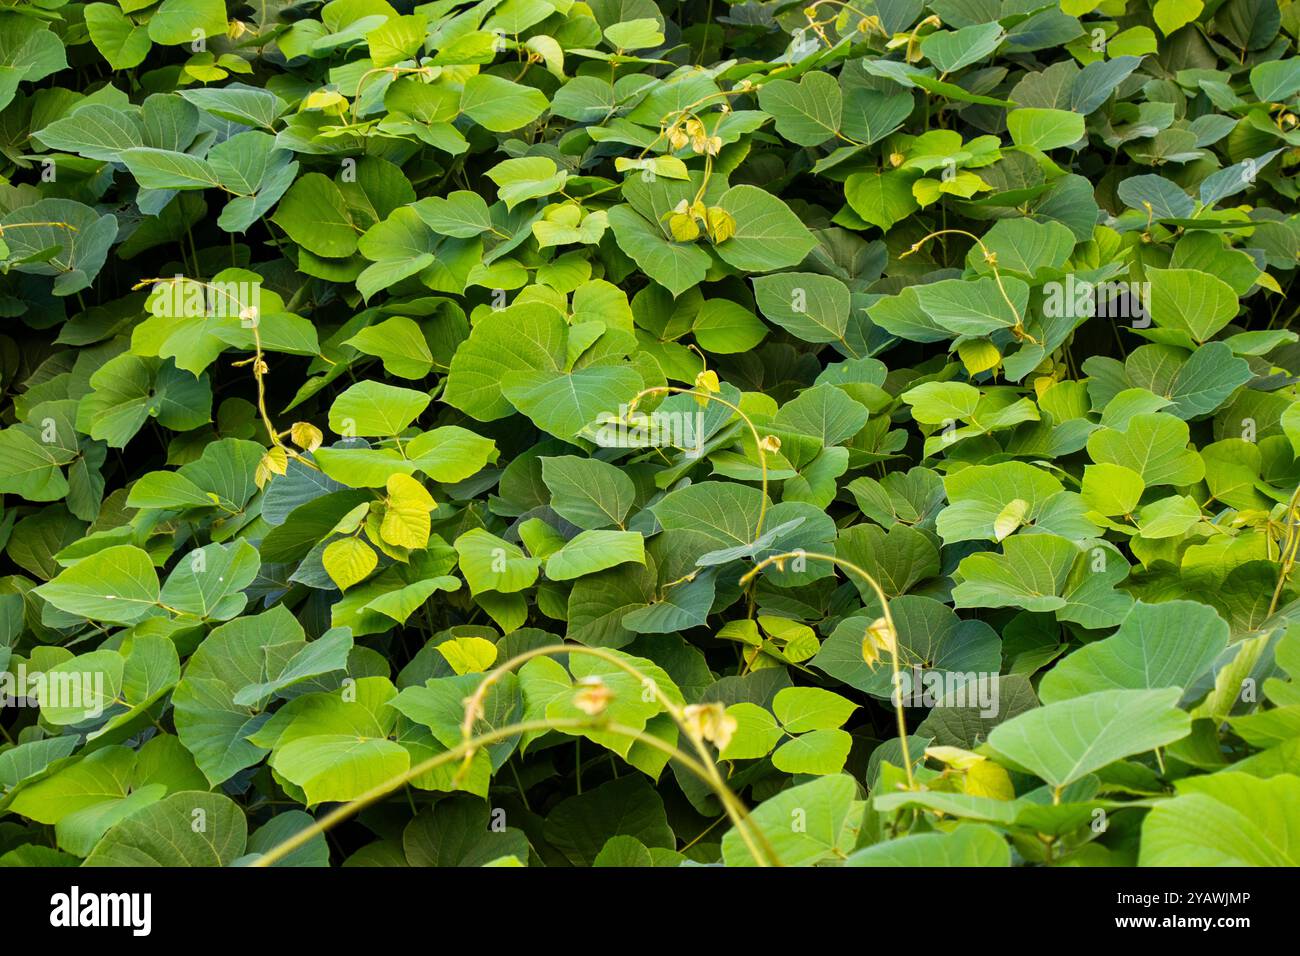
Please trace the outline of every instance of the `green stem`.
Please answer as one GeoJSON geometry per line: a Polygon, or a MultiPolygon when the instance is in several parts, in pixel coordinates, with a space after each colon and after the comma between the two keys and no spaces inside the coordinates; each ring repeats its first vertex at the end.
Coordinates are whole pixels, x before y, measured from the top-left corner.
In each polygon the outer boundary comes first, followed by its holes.
{"type": "Polygon", "coordinates": [[[812,552],[792,551],[769,557],[759,562],[739,580],[740,585],[745,586],[767,567],[790,559],[803,558],[824,561],[856,574],[868,584],[880,602],[883,616],[891,638],[890,656],[894,691],[891,696],[896,716],[897,729],[908,789],[916,789],[910,758],[905,714],[898,691],[901,685],[897,633],[887,597],[877,580],[858,565],[836,556],[812,552]]]}

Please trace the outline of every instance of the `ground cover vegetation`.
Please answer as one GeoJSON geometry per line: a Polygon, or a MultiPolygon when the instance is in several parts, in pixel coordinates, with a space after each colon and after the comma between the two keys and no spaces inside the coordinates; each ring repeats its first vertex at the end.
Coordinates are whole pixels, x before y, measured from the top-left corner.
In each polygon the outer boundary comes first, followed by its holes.
{"type": "Polygon", "coordinates": [[[804,3],[624,0],[234,1],[28,0],[0,7],[0,680],[0,864],[93,866],[1296,865],[1300,857],[1300,618],[1295,302],[1300,10],[1273,0],[816,0],[804,3]]]}

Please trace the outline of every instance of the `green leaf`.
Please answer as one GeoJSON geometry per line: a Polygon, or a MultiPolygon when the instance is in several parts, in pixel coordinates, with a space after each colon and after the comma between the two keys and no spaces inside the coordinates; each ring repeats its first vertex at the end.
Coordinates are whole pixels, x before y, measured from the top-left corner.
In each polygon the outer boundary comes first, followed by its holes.
{"type": "MultiPolygon", "coordinates": [[[[765,801],[751,811],[749,818],[765,837],[781,863],[787,866],[806,866],[815,864],[852,848],[856,827],[851,812],[857,793],[853,779],[847,775],[836,774],[788,789],[765,801]]],[[[734,828],[727,831],[722,840],[723,859],[729,865],[752,865],[756,863],[740,834],[734,828]]]]}
{"type": "Polygon", "coordinates": [[[1300,781],[1294,775],[1282,774],[1263,780],[1245,773],[1222,772],[1178,781],[1178,797],[1158,802],[1143,821],[1139,861],[1141,866],[1296,866],[1300,797],[1300,781]]]}
{"type": "Polygon", "coordinates": [[[777,130],[783,138],[803,146],[816,146],[837,135],[842,119],[842,95],[838,84],[830,74],[817,70],[803,75],[797,83],[781,79],[771,80],[759,88],[759,106],[774,117],[777,130]]]}
{"type": "Polygon", "coordinates": [[[88,719],[101,717],[122,692],[122,687],[125,662],[121,655],[111,650],[99,650],[85,653],[48,669],[46,683],[36,688],[43,718],[53,725],[77,724],[88,719]]]}
{"type": "Polygon", "coordinates": [[[1141,475],[1129,468],[1118,464],[1102,463],[1085,466],[1081,493],[1085,503],[1103,516],[1114,516],[1127,515],[1135,511],[1145,487],[1141,475]]]}
{"type": "Polygon", "coordinates": [[[239,83],[232,83],[220,88],[184,89],[178,91],[187,101],[219,118],[244,125],[271,129],[275,121],[289,106],[271,90],[239,83]]]}
{"type": "Polygon", "coordinates": [[[832,277],[800,272],[784,272],[758,278],[753,281],[757,306],[764,316],[798,338],[811,342],[843,342],[849,321],[850,297],[848,288],[840,281],[832,277]]]}
{"type": "Polygon", "coordinates": [[[545,569],[547,577],[553,580],[569,580],[629,562],[644,563],[645,559],[642,534],[635,532],[604,530],[589,530],[580,533],[547,559],[545,569]]]}
{"type": "Polygon", "coordinates": [[[626,349],[618,331],[584,323],[577,335],[557,309],[537,302],[525,302],[491,313],[476,324],[467,343],[457,350],[448,378],[446,401],[483,421],[501,418],[516,409],[529,416],[540,428],[565,439],[574,437],[603,412],[613,415],[641,389],[642,377],[632,368],[617,362],[626,349]],[[589,350],[587,357],[569,350],[589,350]]]}
{"type": "Polygon", "coordinates": [[[784,202],[761,188],[749,185],[737,185],[726,191],[717,204],[730,215],[736,224],[733,236],[717,246],[717,253],[729,264],[739,269],[755,272],[767,272],[799,264],[816,245],[816,240],[800,220],[784,202]]]}
{"type": "Polygon", "coordinates": [[[852,745],[852,736],[845,731],[836,729],[819,729],[796,737],[777,748],[771,758],[774,767],[786,773],[822,775],[838,773],[842,770],[852,745]]]}
{"type": "Polygon", "coordinates": [[[735,720],[737,725],[726,747],[721,750],[720,755],[723,760],[757,759],[767,756],[784,735],[784,731],[771,713],[754,703],[742,702],[729,706],[726,711],[727,716],[735,720]]]}
{"type": "Polygon", "coordinates": [[[144,147],[134,147],[122,151],[120,157],[141,186],[150,189],[202,189],[218,186],[220,179],[211,164],[188,154],[174,151],[144,147]]]}
{"type": "Polygon", "coordinates": [[[194,550],[185,555],[163,585],[159,599],[164,607],[205,620],[223,621],[238,616],[248,601],[242,591],[252,583],[260,567],[258,552],[248,542],[241,540],[231,545],[212,544],[194,550]]]}
{"type": "Polygon", "coordinates": [[[387,372],[400,378],[413,379],[423,378],[431,371],[434,361],[427,342],[419,326],[412,320],[403,316],[395,316],[363,329],[345,343],[366,354],[380,358],[387,372]]]}
{"type": "Polygon", "coordinates": [[[1168,36],[1199,17],[1204,7],[1202,0],[1156,0],[1153,9],[1153,16],[1162,33],[1168,36]]]}
{"type": "Polygon", "coordinates": [[[433,196],[422,199],[412,207],[428,227],[438,234],[459,238],[471,238],[493,229],[493,223],[487,202],[477,193],[465,190],[450,192],[446,197],[433,196]]]}
{"type": "Polygon", "coordinates": [[[220,0],[165,0],[148,20],[148,36],[154,42],[166,45],[188,44],[198,39],[217,38],[223,35],[226,29],[226,7],[220,0]]]}
{"type": "Polygon", "coordinates": [[[654,225],[648,222],[628,205],[617,205],[608,210],[608,221],[620,248],[649,276],[676,296],[681,294],[704,279],[709,265],[709,256],[704,250],[691,244],[675,242],[668,238],[654,225]]]}
{"type": "MultiPolygon", "coordinates": [[[[88,103],[67,116],[48,125],[35,134],[38,140],[49,148],[78,153],[92,159],[118,161],[125,151],[144,145],[143,131],[138,120],[127,112],[100,103],[88,103]]],[[[91,7],[103,7],[116,11],[105,4],[92,4],[87,10],[88,17],[91,7]]]]}
{"type": "Polygon", "coordinates": [[[85,6],[84,15],[89,34],[96,48],[114,70],[126,70],[137,66],[144,60],[152,45],[150,39],[147,26],[139,25],[128,19],[117,5],[105,3],[92,3],[85,6]]]}
{"type": "Polygon", "coordinates": [[[946,543],[969,540],[1000,540],[1007,536],[997,524],[1018,501],[1016,527],[1033,527],[1067,536],[1082,537],[1097,533],[1097,529],[1087,524],[1071,524],[1061,506],[1071,498],[1056,478],[1042,470],[1021,462],[1005,462],[995,465],[970,465],[948,475],[943,482],[950,504],[937,516],[936,529],[946,543]]]}
{"type": "Polygon", "coordinates": [[[522,830],[494,825],[491,819],[491,808],[482,802],[471,798],[453,797],[415,816],[402,832],[402,845],[408,862],[413,866],[436,867],[464,867],[483,866],[507,856],[513,856],[525,862],[529,857],[529,841],[522,830]]]}
{"type": "Polygon", "coordinates": [[[204,867],[227,866],[243,854],[247,843],[247,823],[244,813],[234,801],[224,795],[194,791],[186,791],[172,794],[156,804],[144,808],[108,831],[86,860],[86,866],[117,866],[204,867]]]}
{"type": "Polygon", "coordinates": [[[491,591],[506,593],[517,592],[532,585],[538,575],[539,563],[536,559],[527,557],[520,548],[493,535],[482,529],[475,529],[459,536],[454,543],[460,562],[460,567],[472,592],[491,591]]]}
{"type": "Polygon", "coordinates": [[[572,456],[541,459],[542,478],[551,494],[550,507],[564,519],[584,530],[591,530],[613,526],[623,528],[625,519],[635,499],[635,487],[631,479],[616,467],[603,461],[572,456]]]}
{"type": "Polygon", "coordinates": [[[501,162],[491,170],[489,175],[497,185],[499,198],[506,204],[507,209],[512,209],[524,201],[550,195],[563,187],[567,178],[567,173],[559,171],[554,161],[543,157],[522,157],[501,162]]]}
{"type": "Polygon", "coordinates": [[[1149,310],[1151,319],[1158,327],[1184,333],[1197,343],[1205,342],[1226,325],[1238,312],[1238,299],[1231,287],[1220,279],[1207,273],[1192,269],[1152,269],[1146,271],[1151,285],[1149,310]]]}
{"type": "Polygon", "coordinates": [[[998,23],[978,23],[953,31],[942,30],[929,34],[920,45],[921,53],[943,73],[950,73],[983,59],[995,50],[1006,36],[998,23]]]}
{"type": "Polygon", "coordinates": [[[1261,102],[1283,102],[1300,91],[1300,60],[1293,58],[1285,60],[1277,60],[1260,63],[1252,68],[1249,75],[1251,87],[1261,102]]]}
{"type": "Polygon", "coordinates": [[[919,833],[880,843],[854,852],[845,862],[844,866],[881,867],[1007,867],[1011,865],[1010,850],[1003,836],[992,827],[975,824],[966,824],[948,832],[919,833]]]}
{"type": "Polygon", "coordinates": [[[35,589],[42,598],[59,609],[84,618],[120,624],[132,624],[156,612],[160,598],[159,580],[152,561],[145,551],[130,545],[121,545],[105,549],[80,561],[63,571],[51,581],[35,589]]]}
{"type": "Polygon", "coordinates": [[[310,252],[325,257],[346,257],[356,251],[361,230],[354,221],[353,214],[338,186],[321,173],[309,173],[294,182],[282,199],[272,220],[286,232],[291,239],[310,252]]]}
{"type": "Polygon", "coordinates": [[[672,847],[674,837],[666,816],[662,798],[641,776],[628,774],[562,800],[546,816],[544,833],[547,841],[573,866],[592,865],[609,837],[621,835],[634,837],[647,847],[672,847]]]}
{"type": "Polygon", "coordinates": [[[641,18],[625,21],[611,25],[604,30],[604,36],[619,52],[660,46],[664,41],[664,34],[660,32],[661,20],[657,18],[641,18]]]}
{"type": "MultiPolygon", "coordinates": [[[[890,608],[898,634],[900,657],[908,687],[921,691],[927,676],[988,674],[999,670],[1002,648],[997,632],[980,620],[961,620],[952,609],[932,598],[918,595],[904,595],[890,600],[890,608]]],[[[812,665],[845,684],[883,699],[889,698],[894,688],[891,667],[879,662],[873,667],[864,660],[862,651],[867,629],[875,617],[851,616],[840,622],[812,660],[812,665]]]]}
{"type": "Polygon", "coordinates": [[[451,483],[463,481],[481,471],[488,463],[496,460],[498,453],[493,440],[462,427],[450,425],[436,428],[412,437],[405,447],[405,455],[412,466],[425,474],[433,481],[451,483]]]}
{"type": "Polygon", "coordinates": [[[943,280],[918,287],[916,294],[921,308],[937,326],[959,335],[983,336],[1000,329],[1011,328],[1021,323],[1026,313],[1030,288],[1014,276],[1002,279],[1001,286],[994,278],[983,278],[973,281],[943,280]]]}
{"type": "Polygon", "coordinates": [[[1158,175],[1139,175],[1124,180],[1117,186],[1117,195],[1129,208],[1142,212],[1149,210],[1155,218],[1173,219],[1190,217],[1195,207],[1194,200],[1176,184],[1158,175]]]}
{"type": "Polygon", "coordinates": [[[61,499],[68,494],[69,486],[61,467],[70,462],[69,456],[57,446],[36,440],[25,426],[14,426],[0,431],[0,492],[19,495],[30,501],[53,501],[61,499]]]}
{"type": "Polygon", "coordinates": [[[360,254],[373,262],[357,278],[357,287],[367,298],[411,276],[421,272],[434,264],[435,238],[412,208],[402,207],[393,211],[389,218],[374,225],[359,238],[357,247],[360,254]]]}
{"type": "Polygon", "coordinates": [[[767,334],[767,328],[753,312],[727,299],[708,299],[697,313],[692,331],[699,346],[706,351],[718,354],[731,354],[748,351],[758,345],[767,334]]]}
{"type": "Polygon", "coordinates": [[[1063,595],[1071,572],[1081,553],[1077,545],[1056,535],[1037,534],[1033,535],[1014,535],[1003,542],[1003,554],[983,552],[970,555],[962,560],[957,570],[958,582],[952,594],[957,607],[995,607],[1016,606],[1032,611],[1053,611],[1064,607],[1067,602],[1063,595]]]}
{"type": "Polygon", "coordinates": [[[344,436],[382,437],[399,435],[423,412],[430,402],[430,396],[426,393],[375,381],[362,381],[351,386],[339,395],[330,407],[329,420],[331,429],[344,436]]]}
{"type": "Polygon", "coordinates": [[[748,546],[756,537],[759,513],[762,508],[762,495],[758,490],[733,483],[710,481],[689,485],[670,492],[651,507],[663,528],[675,532],[682,554],[696,558],[712,551],[739,546],[748,546]]]}
{"type": "Polygon", "coordinates": [[[1151,690],[1120,689],[1095,692],[1031,710],[996,727],[989,736],[989,745],[996,753],[1025,768],[1058,790],[1116,761],[1164,746],[1186,736],[1191,728],[1190,716],[1176,707],[1181,692],[1177,687],[1151,690]]]}
{"type": "Polygon", "coordinates": [[[1193,484],[1204,476],[1205,466],[1199,454],[1189,447],[1189,430],[1187,424],[1171,415],[1158,413],[1134,415],[1125,429],[1103,428],[1092,433],[1087,442],[1088,453],[1095,462],[1122,466],[1138,474],[1147,487],[1167,484],[1182,486],[1193,484]]]}
{"type": "Polygon", "coordinates": [[[941,425],[972,418],[982,396],[977,388],[962,382],[928,382],[905,392],[902,396],[903,400],[911,406],[913,416],[918,422],[941,425]]]}
{"type": "Polygon", "coordinates": [[[479,73],[465,81],[460,109],[477,123],[494,132],[507,132],[519,129],[536,119],[548,107],[546,97],[538,90],[489,74],[479,73]]]}
{"type": "Polygon", "coordinates": [[[1157,604],[1136,603],[1114,635],[1076,650],[1045,675],[1039,686],[1039,696],[1047,704],[1109,689],[1186,688],[1207,671],[1227,646],[1229,633],[1227,625],[1212,608],[1194,601],[1170,601],[1157,604]]]}
{"type": "Polygon", "coordinates": [[[326,546],[322,554],[322,564],[329,577],[342,592],[367,578],[377,565],[379,557],[369,545],[355,537],[345,537],[332,542],[326,546]]]}
{"type": "Polygon", "coordinates": [[[1084,135],[1084,116],[1080,113],[1056,109],[1025,108],[1010,111],[1007,115],[1008,130],[1014,143],[1018,146],[1032,148],[1045,151],[1071,145],[1079,141],[1084,135]]]}
{"type": "Polygon", "coordinates": [[[363,738],[349,734],[318,734],[291,741],[276,750],[271,762],[277,772],[302,789],[310,805],[328,801],[344,801],[354,799],[372,788],[404,773],[410,766],[410,753],[398,743],[385,739],[363,738]]]}
{"type": "Polygon", "coordinates": [[[641,388],[643,381],[636,369],[620,365],[599,365],[566,371],[542,369],[512,372],[502,384],[502,393],[514,407],[527,416],[541,429],[560,438],[569,439],[578,435],[585,427],[594,423],[602,412],[615,413],[621,406],[625,406],[641,388]]]}
{"type": "Polygon", "coordinates": [[[841,727],[857,707],[854,703],[834,693],[817,688],[805,687],[790,687],[778,692],[773,701],[774,712],[787,732],[797,734],[812,730],[831,730],[841,727]]]}
{"type": "Polygon", "coordinates": [[[272,696],[303,682],[347,667],[348,655],[353,646],[352,638],[346,629],[330,629],[319,638],[304,645],[285,661],[282,668],[268,680],[242,687],[233,697],[234,704],[241,706],[252,706],[265,701],[272,696]]]}
{"type": "Polygon", "coordinates": [[[864,221],[877,226],[886,232],[919,208],[912,192],[910,177],[899,171],[868,171],[851,174],[845,182],[845,198],[852,210],[864,221]]]}

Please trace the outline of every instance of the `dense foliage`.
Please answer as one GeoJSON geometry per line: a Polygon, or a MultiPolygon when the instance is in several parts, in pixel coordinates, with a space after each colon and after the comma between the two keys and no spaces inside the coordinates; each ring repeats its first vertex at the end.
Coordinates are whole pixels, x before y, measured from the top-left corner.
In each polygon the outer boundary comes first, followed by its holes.
{"type": "Polygon", "coordinates": [[[689,862],[882,865],[1295,865],[1300,769],[1300,584],[1292,581],[1300,490],[1300,349],[1287,296],[1296,275],[1300,7],[1271,0],[822,0],[800,3],[622,0],[387,1],[25,0],[0,8],[0,310],[0,546],[0,863],[15,865],[677,865],[689,862]]]}

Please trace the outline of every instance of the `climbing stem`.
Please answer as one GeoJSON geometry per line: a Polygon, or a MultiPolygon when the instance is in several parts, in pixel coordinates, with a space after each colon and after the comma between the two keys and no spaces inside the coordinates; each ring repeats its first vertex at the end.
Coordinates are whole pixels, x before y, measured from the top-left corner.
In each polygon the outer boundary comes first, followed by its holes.
{"type": "Polygon", "coordinates": [[[222,285],[182,276],[168,277],[152,277],[139,280],[132,288],[136,290],[149,286],[165,283],[169,284],[190,283],[210,291],[234,304],[241,321],[246,321],[251,331],[254,345],[254,357],[231,363],[236,367],[251,365],[256,386],[257,406],[259,414],[273,446],[280,448],[289,456],[314,469],[314,463],[283,442],[281,436],[285,433],[277,430],[267,408],[265,382],[268,367],[265,361],[260,333],[260,315],[255,305],[245,302],[222,285]]]}
{"type": "Polygon", "coordinates": [[[690,742],[700,760],[689,759],[700,768],[700,777],[716,794],[753,858],[762,865],[781,865],[778,856],[760,829],[752,825],[746,808],[726,783],[716,765],[698,725],[689,719],[686,711],[664,693],[658,682],[622,658],[603,649],[574,644],[559,644],[534,648],[512,657],[486,674],[471,696],[465,700],[465,715],[462,722],[463,763],[457,774],[457,781],[467,773],[477,748],[466,746],[473,733],[473,726],[483,711],[483,703],[489,689],[508,673],[530,660],[538,657],[574,654],[591,656],[606,662],[632,676],[651,692],[656,700],[690,742]]]}
{"type": "Polygon", "coordinates": [[[736,405],[715,395],[701,390],[674,386],[658,386],[641,390],[628,404],[629,414],[634,411],[641,399],[654,394],[688,394],[697,398],[715,402],[733,411],[745,422],[755,442],[760,464],[762,496],[754,537],[756,541],[761,535],[768,505],[768,473],[765,444],[756,427],[748,415],[736,405]]]}
{"type": "Polygon", "coordinates": [[[1041,344],[1030,334],[1025,329],[1022,315],[1011,299],[1004,285],[998,266],[996,253],[989,250],[980,237],[968,231],[954,228],[946,228],[931,232],[916,242],[906,251],[899,256],[903,258],[919,251],[926,242],[934,238],[948,234],[962,235],[971,239],[980,247],[985,262],[990,268],[1002,298],[1016,317],[1016,322],[1012,332],[1018,338],[1023,339],[1035,345],[1041,344]]]}
{"type": "Polygon", "coordinates": [[[1268,612],[1271,616],[1276,610],[1282,593],[1294,567],[1300,546],[1300,528],[1297,524],[1297,510],[1300,506],[1300,486],[1298,484],[1287,505],[1284,517],[1286,530],[1284,540],[1279,553],[1280,567],[1278,579],[1271,598],[1268,612]]]}
{"type": "MultiPolygon", "coordinates": [[[[640,730],[596,718],[578,719],[566,719],[522,721],[484,733],[421,762],[401,773],[381,782],[273,847],[251,864],[255,867],[269,867],[304,845],[313,838],[328,831],[338,824],[423,775],[472,753],[479,747],[531,731],[596,729],[621,735],[659,750],[678,760],[692,773],[709,783],[708,775],[699,763],[670,744],[640,730]]],[[[755,855],[761,866],[765,861],[755,855]]]]}
{"type": "Polygon", "coordinates": [[[833,555],[797,550],[767,557],[760,561],[740,579],[740,585],[745,586],[770,565],[781,565],[786,561],[800,558],[823,561],[855,574],[869,585],[881,604],[882,614],[889,636],[889,646],[893,685],[891,700],[895,710],[898,734],[908,788],[914,790],[915,784],[910,757],[905,714],[901,698],[901,674],[897,632],[887,596],[878,582],[873,576],[858,565],[833,555]]]}

